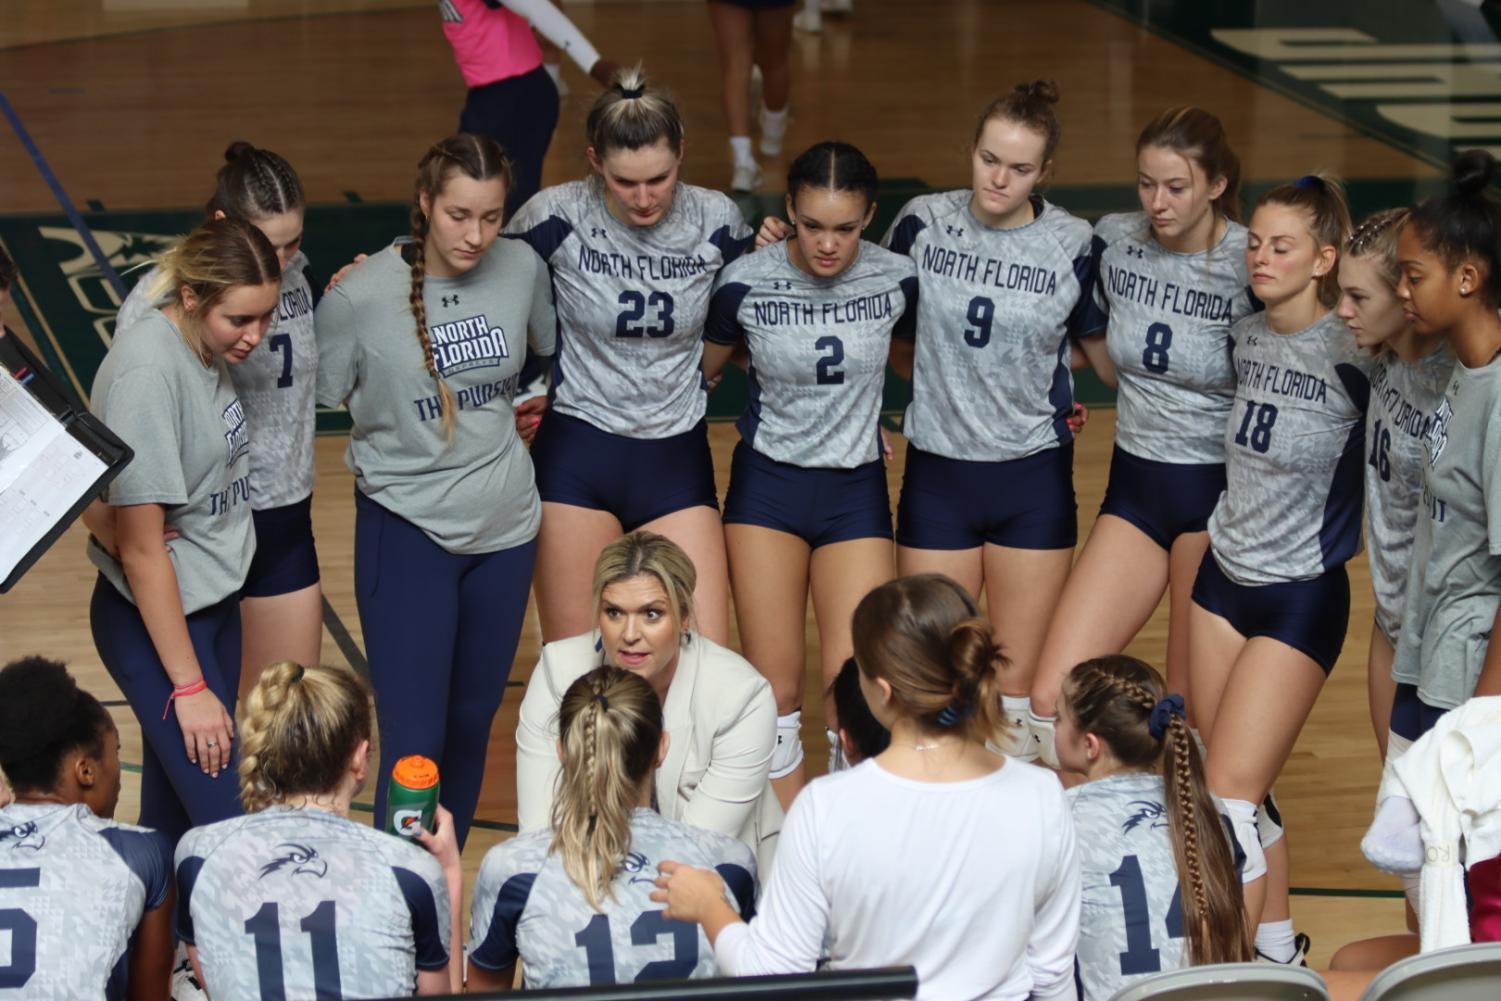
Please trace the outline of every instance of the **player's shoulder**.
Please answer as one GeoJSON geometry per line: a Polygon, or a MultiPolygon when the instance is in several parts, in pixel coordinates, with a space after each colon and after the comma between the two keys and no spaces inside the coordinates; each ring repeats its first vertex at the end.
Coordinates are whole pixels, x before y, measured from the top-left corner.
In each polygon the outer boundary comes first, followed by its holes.
{"type": "Polygon", "coordinates": [[[1064,207],[1049,201],[1044,201],[1042,210],[1037,221],[1045,231],[1052,235],[1067,252],[1074,253],[1081,247],[1086,247],[1091,243],[1094,233],[1094,228],[1087,220],[1075,215],[1064,207]]]}
{"type": "Polygon", "coordinates": [[[551,828],[543,828],[520,834],[497,844],[487,851],[481,862],[478,878],[480,883],[493,889],[498,887],[514,876],[539,873],[546,863],[554,836],[551,828]]]}
{"type": "Polygon", "coordinates": [[[686,183],[680,183],[674,195],[674,211],[680,208],[685,208],[711,222],[726,220],[744,221],[743,214],[737,204],[723,191],[686,183]]]}
{"type": "Polygon", "coordinates": [[[665,857],[703,867],[711,868],[724,864],[734,864],[755,873],[755,855],[745,843],[730,835],[669,819],[649,811],[642,811],[632,828],[638,825],[650,832],[665,857]]]}
{"type": "Polygon", "coordinates": [[[917,217],[927,225],[965,214],[972,194],[969,189],[954,189],[956,190],[930,192],[918,195],[908,200],[895,217],[898,222],[909,217],[917,217]]]}
{"type": "Polygon", "coordinates": [[[402,249],[409,241],[399,238],[371,255],[356,265],[321,299],[320,312],[326,304],[343,302],[351,306],[393,297],[405,302],[409,296],[410,278],[410,266],[402,255],[402,249]]]}
{"type": "Polygon", "coordinates": [[[1146,240],[1150,235],[1150,228],[1143,212],[1138,212],[1106,214],[1097,220],[1093,228],[1094,235],[1108,245],[1127,239],[1146,240]]]}
{"type": "Polygon", "coordinates": [[[734,283],[752,286],[791,267],[788,257],[788,241],[780,241],[741,256],[728,264],[721,270],[718,284],[722,286],[734,283]]]}
{"type": "Polygon", "coordinates": [[[1247,335],[1264,332],[1268,329],[1266,317],[1264,311],[1257,310],[1242,317],[1231,325],[1229,333],[1230,338],[1238,345],[1242,345],[1247,335]]]}
{"type": "Polygon", "coordinates": [[[855,267],[877,274],[899,280],[917,276],[917,262],[910,256],[892,251],[872,241],[862,240],[860,244],[860,256],[855,267]]]}
{"type": "Polygon", "coordinates": [[[175,853],[176,864],[180,867],[186,859],[196,857],[204,860],[215,854],[223,845],[232,840],[254,815],[234,817],[189,829],[177,842],[175,853]]]}

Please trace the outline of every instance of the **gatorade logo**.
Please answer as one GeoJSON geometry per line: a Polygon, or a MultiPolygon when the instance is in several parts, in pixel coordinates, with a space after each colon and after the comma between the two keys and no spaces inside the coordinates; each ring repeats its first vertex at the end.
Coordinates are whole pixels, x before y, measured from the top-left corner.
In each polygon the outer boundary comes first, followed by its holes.
{"type": "Polygon", "coordinates": [[[422,826],[422,814],[420,810],[400,809],[395,811],[393,820],[396,831],[399,835],[411,838],[416,836],[422,826]]]}

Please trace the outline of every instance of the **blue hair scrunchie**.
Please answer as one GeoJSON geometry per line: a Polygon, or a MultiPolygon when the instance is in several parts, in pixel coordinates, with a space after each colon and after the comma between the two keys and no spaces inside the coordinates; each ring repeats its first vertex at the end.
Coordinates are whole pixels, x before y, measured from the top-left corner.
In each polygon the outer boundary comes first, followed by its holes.
{"type": "Polygon", "coordinates": [[[1157,703],[1151,713],[1149,721],[1149,731],[1152,737],[1159,740],[1163,738],[1169,728],[1174,717],[1182,718],[1185,713],[1185,705],[1184,698],[1177,694],[1170,694],[1157,703]]]}
{"type": "Polygon", "coordinates": [[[972,700],[962,704],[955,702],[948,705],[936,716],[936,721],[939,726],[946,728],[953,728],[965,720],[972,714],[974,707],[972,700]]]}
{"type": "Polygon", "coordinates": [[[1327,186],[1324,180],[1316,175],[1309,174],[1299,178],[1293,185],[1298,188],[1311,189],[1320,192],[1326,191],[1327,186]]]}

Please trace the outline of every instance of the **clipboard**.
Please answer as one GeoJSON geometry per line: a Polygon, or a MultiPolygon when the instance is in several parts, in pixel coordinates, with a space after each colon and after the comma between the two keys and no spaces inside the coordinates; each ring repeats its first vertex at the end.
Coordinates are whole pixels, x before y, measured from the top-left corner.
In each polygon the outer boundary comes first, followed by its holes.
{"type": "MultiPolygon", "coordinates": [[[[10,541],[0,537],[0,594],[6,594],[133,459],[133,451],[98,419],[53,375],[13,332],[6,331],[0,342],[0,392],[10,399],[14,410],[32,412],[26,400],[14,397],[18,386],[56,423],[43,429],[53,437],[48,452],[25,466],[16,460],[10,471],[21,475],[0,491],[0,524],[10,541]],[[28,484],[39,483],[59,453],[87,471],[48,486],[48,501],[42,505],[27,494],[28,484]],[[92,456],[104,468],[95,474],[96,466],[83,457],[92,456]]],[[[0,463],[7,457],[6,444],[0,441],[0,463]]]]}

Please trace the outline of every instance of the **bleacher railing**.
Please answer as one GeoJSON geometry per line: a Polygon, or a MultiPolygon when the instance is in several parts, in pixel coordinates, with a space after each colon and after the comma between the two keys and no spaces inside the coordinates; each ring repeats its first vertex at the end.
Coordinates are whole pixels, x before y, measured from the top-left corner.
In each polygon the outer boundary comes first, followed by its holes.
{"type": "MultiPolygon", "coordinates": [[[[880,1001],[915,998],[919,981],[914,967],[908,966],[855,971],[841,971],[771,976],[648,982],[622,985],[528,991],[519,996],[526,999],[567,999],[571,1001],[637,1001],[648,997],[665,1001],[686,1001],[691,998],[712,1001],[772,1001],[880,1001]]],[[[431,1001],[492,1001],[518,997],[513,991],[442,996],[431,1001]]]]}

